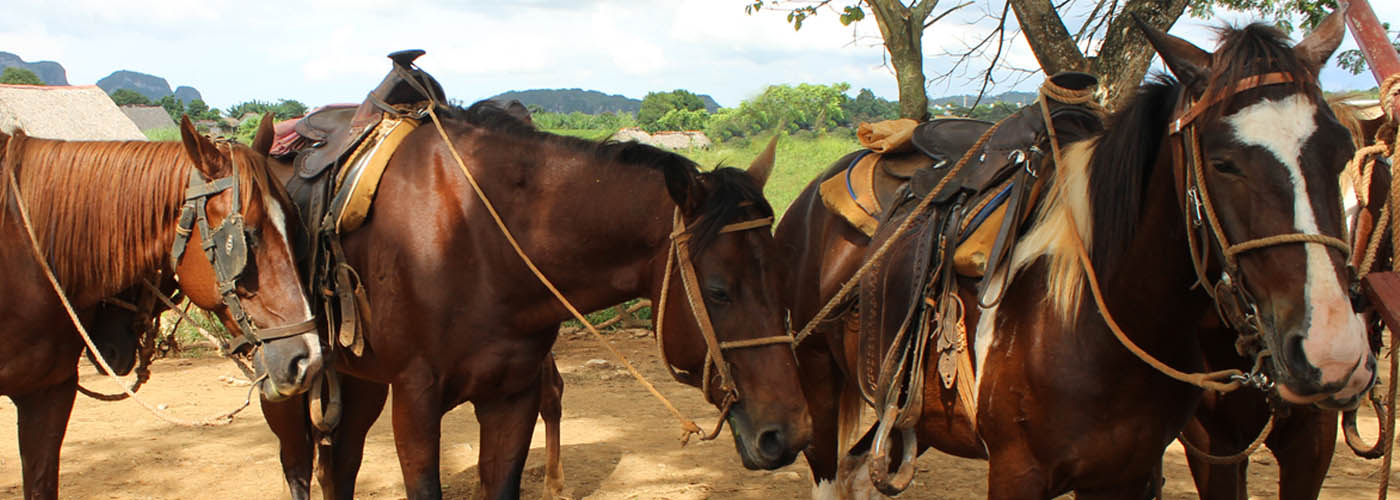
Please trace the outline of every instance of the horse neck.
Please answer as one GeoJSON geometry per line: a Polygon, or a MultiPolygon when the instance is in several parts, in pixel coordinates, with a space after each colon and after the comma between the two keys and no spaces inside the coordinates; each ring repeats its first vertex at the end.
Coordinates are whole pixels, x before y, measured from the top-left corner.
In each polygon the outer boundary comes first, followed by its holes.
{"type": "MultiPolygon", "coordinates": [[[[1143,203],[1141,219],[1118,264],[1110,273],[1100,273],[1102,292],[1108,309],[1130,338],[1155,355],[1165,358],[1181,358],[1198,357],[1191,334],[1209,309],[1208,296],[1192,287],[1197,279],[1189,254],[1185,219],[1182,214],[1174,184],[1172,153],[1169,147],[1163,147],[1147,181],[1149,186],[1143,203]]],[[[1102,324],[1091,297],[1086,297],[1085,317],[1093,317],[1094,324],[1102,324]]],[[[1114,341],[1108,349],[1127,354],[1114,341]]]]}
{"type": "MultiPolygon", "coordinates": [[[[595,310],[637,297],[650,296],[660,283],[661,270],[670,247],[670,236],[675,205],[667,194],[661,172],[637,165],[602,165],[569,161],[566,165],[544,165],[553,180],[543,183],[544,195],[554,199],[549,203],[540,204],[549,212],[528,216],[536,220],[548,221],[549,229],[531,232],[544,240],[542,248],[555,248],[551,253],[566,258],[549,266],[556,271],[548,276],[581,311],[595,310]]],[[[528,207],[520,207],[522,215],[534,211],[528,207]]],[[[538,258],[550,258],[554,256],[541,254],[538,258]]]]}
{"type": "Polygon", "coordinates": [[[28,139],[32,142],[19,157],[16,171],[22,199],[29,215],[36,242],[62,286],[77,307],[85,307],[127,288],[162,265],[174,236],[174,224],[191,167],[177,143],[131,143],[109,142],[81,143],[28,139]]]}

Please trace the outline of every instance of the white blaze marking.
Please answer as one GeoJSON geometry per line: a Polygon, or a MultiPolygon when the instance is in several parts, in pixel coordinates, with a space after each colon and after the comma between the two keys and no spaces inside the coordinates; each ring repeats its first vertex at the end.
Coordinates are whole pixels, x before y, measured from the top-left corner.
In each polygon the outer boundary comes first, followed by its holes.
{"type": "MultiPolygon", "coordinates": [[[[265,193],[263,197],[265,203],[267,216],[272,220],[274,226],[282,240],[287,251],[287,257],[291,262],[291,269],[296,269],[295,258],[291,254],[291,243],[286,226],[286,219],[285,214],[280,205],[274,198],[265,193]]],[[[308,302],[303,298],[301,301],[304,313],[304,320],[313,318],[308,302]]]]}
{"type": "MultiPolygon", "coordinates": [[[[1317,109],[1310,99],[1299,93],[1279,100],[1264,100],[1246,107],[1224,119],[1234,130],[1235,135],[1239,142],[1269,150],[1285,168],[1293,185],[1294,197],[1294,226],[1297,233],[1320,234],[1315,210],[1309,196],[1307,183],[1300,166],[1301,150],[1317,129],[1315,117],[1317,109]]],[[[1305,244],[1306,268],[1304,289],[1306,337],[1303,344],[1310,362],[1323,370],[1323,383],[1346,373],[1329,373],[1328,368],[1349,370],[1351,366],[1328,366],[1332,364],[1348,365],[1359,357],[1352,351],[1357,347],[1350,337],[1358,337],[1361,326],[1355,315],[1342,285],[1338,279],[1327,247],[1316,244],[1305,244]]]]}

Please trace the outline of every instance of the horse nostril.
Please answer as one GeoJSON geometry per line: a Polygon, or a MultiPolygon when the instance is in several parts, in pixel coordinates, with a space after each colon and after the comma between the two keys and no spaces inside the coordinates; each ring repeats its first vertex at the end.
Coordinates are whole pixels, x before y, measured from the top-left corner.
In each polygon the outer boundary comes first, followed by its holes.
{"type": "Polygon", "coordinates": [[[765,459],[773,460],[782,456],[784,452],[783,439],[783,434],[781,430],[775,427],[760,432],[758,440],[758,450],[765,459]]]}
{"type": "Polygon", "coordinates": [[[292,358],[289,364],[289,373],[292,377],[294,383],[298,384],[306,378],[307,374],[307,370],[310,363],[310,356],[303,353],[292,358]]]}

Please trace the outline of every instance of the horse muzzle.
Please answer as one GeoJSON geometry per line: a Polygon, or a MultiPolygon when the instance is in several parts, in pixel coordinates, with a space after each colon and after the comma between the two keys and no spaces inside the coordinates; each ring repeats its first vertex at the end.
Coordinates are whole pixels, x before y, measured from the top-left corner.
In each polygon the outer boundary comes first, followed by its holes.
{"type": "Polygon", "coordinates": [[[322,352],[319,337],[313,327],[311,331],[297,335],[280,338],[266,342],[259,346],[254,356],[256,373],[261,380],[260,388],[264,399],[268,401],[279,401],[306,392],[323,369],[325,361],[322,352]]]}
{"type": "Polygon", "coordinates": [[[756,426],[741,403],[736,403],[731,409],[727,418],[739,454],[744,467],[751,470],[773,470],[793,463],[798,453],[807,446],[811,438],[809,430],[805,435],[782,424],[768,424],[756,426]]]}

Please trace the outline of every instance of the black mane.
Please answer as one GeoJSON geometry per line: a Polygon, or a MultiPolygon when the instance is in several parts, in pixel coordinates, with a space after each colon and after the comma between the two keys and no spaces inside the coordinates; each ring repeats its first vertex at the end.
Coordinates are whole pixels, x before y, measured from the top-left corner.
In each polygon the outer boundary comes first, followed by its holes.
{"type": "MultiPolygon", "coordinates": [[[[1170,76],[1159,74],[1140,87],[1132,98],[1111,116],[1090,161],[1090,198],[1094,220],[1093,225],[1092,262],[1100,274],[1112,273],[1135,235],[1152,169],[1163,145],[1176,103],[1183,92],[1191,92],[1193,98],[1225,91],[1245,77],[1272,72],[1284,72],[1294,76],[1293,85],[1300,90],[1315,86],[1316,78],[1306,64],[1297,58],[1283,33],[1272,26],[1255,23],[1242,28],[1224,27],[1219,29],[1220,47],[1213,55],[1213,62],[1206,82],[1179,82],[1170,76]]],[[[1219,102],[1199,118],[1197,123],[1212,123],[1228,111],[1234,111],[1253,91],[1245,91],[1219,102]]]]}
{"type": "Polygon", "coordinates": [[[750,202],[761,217],[773,216],[773,210],[764,197],[761,189],[745,171],[731,167],[721,167],[702,173],[696,163],[679,154],[649,145],[633,141],[620,142],[609,139],[597,142],[575,137],[558,135],[543,131],[509,113],[501,103],[483,99],[466,108],[452,106],[441,109],[444,119],[463,121],[471,125],[531,141],[558,146],[567,150],[592,155],[601,163],[617,163],[647,167],[661,171],[666,178],[686,177],[701,184],[707,194],[695,217],[690,220],[692,250],[696,252],[702,251],[718,234],[722,227],[737,220],[745,213],[744,202],[750,202]]]}

